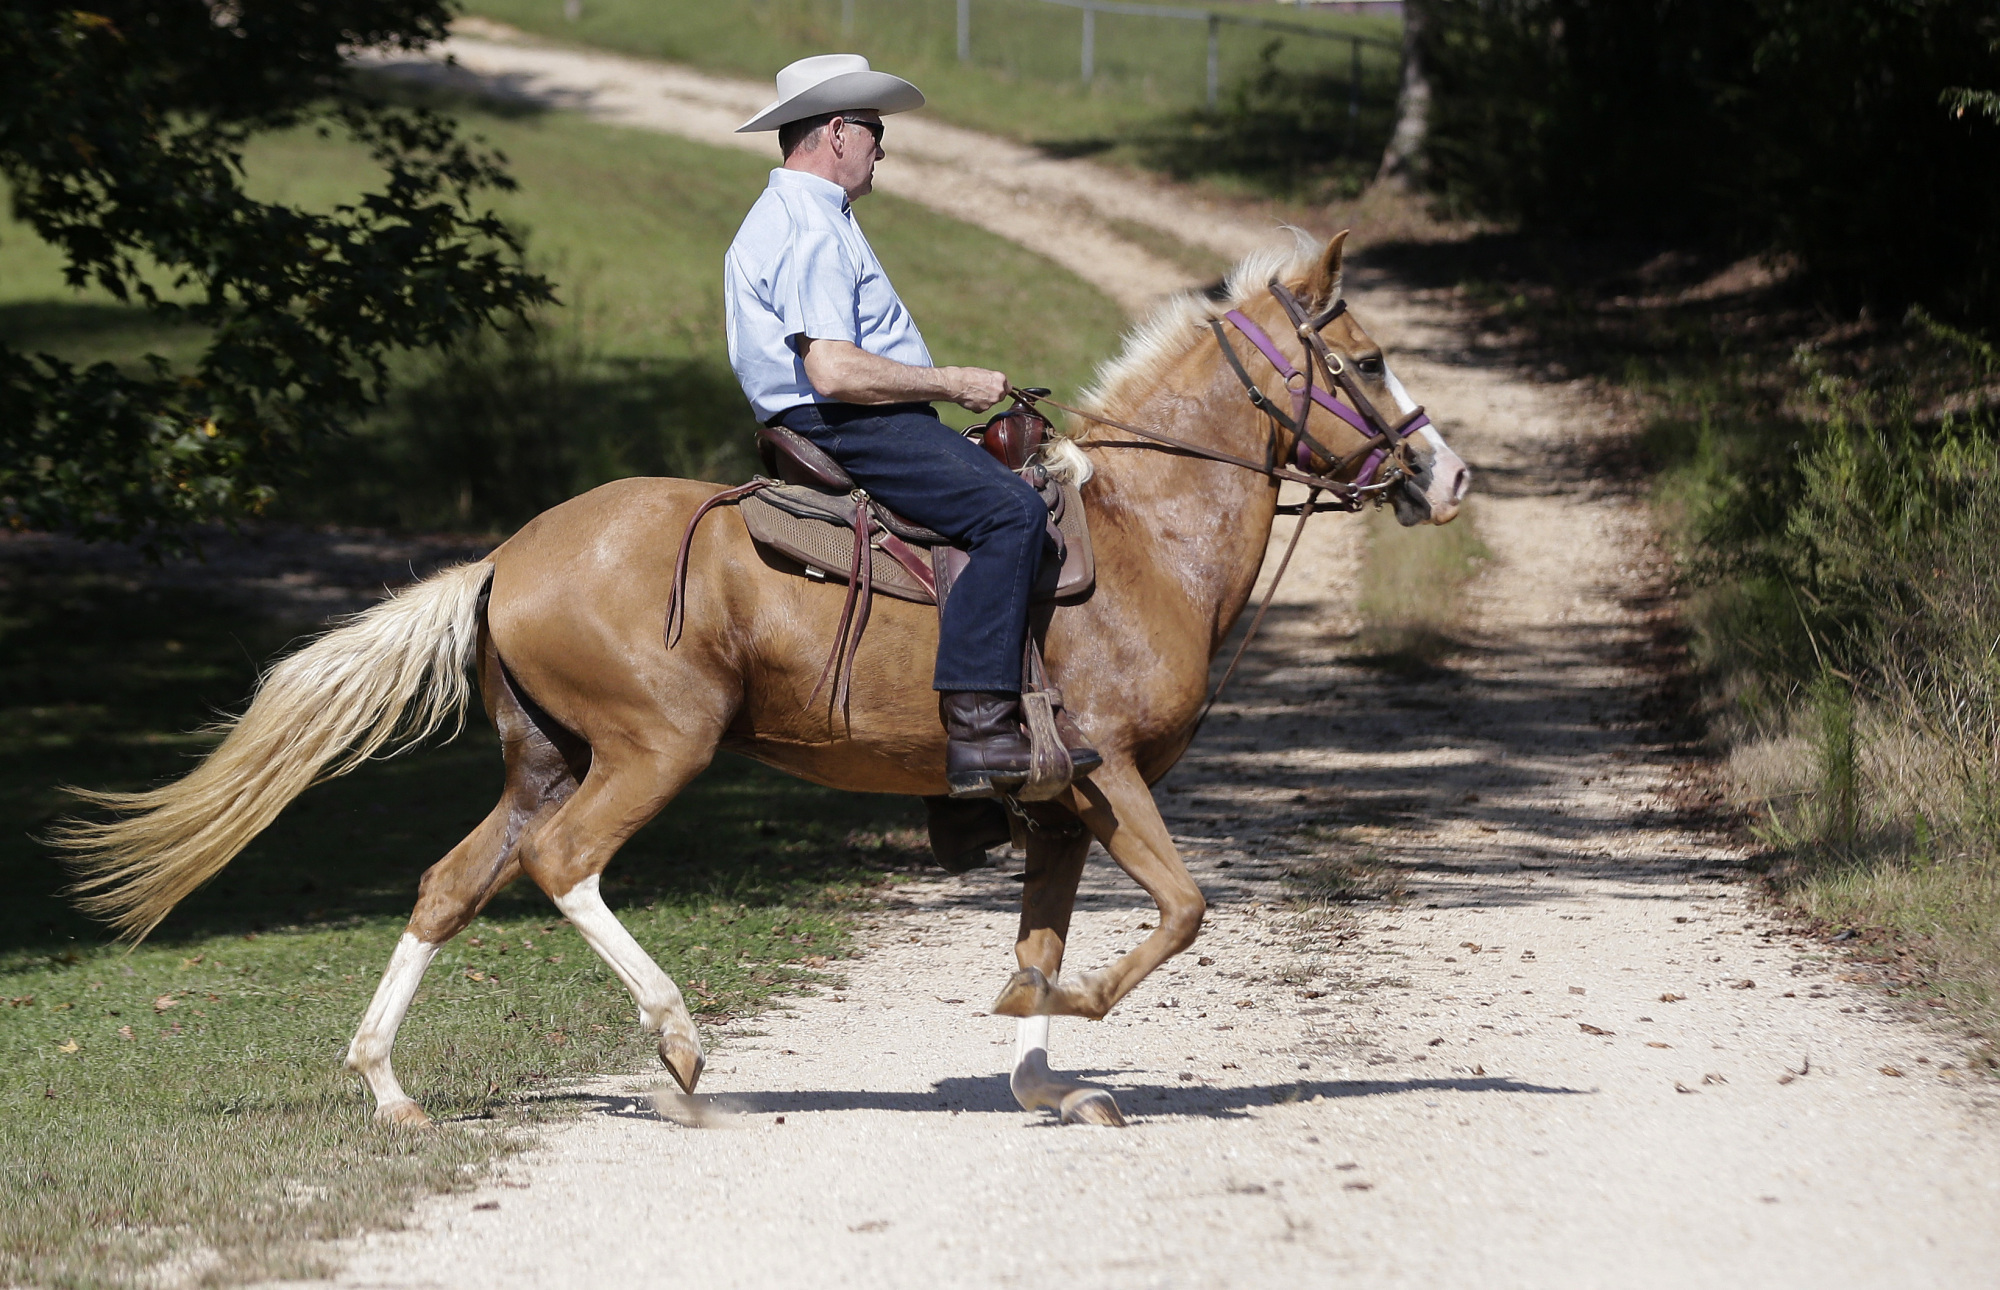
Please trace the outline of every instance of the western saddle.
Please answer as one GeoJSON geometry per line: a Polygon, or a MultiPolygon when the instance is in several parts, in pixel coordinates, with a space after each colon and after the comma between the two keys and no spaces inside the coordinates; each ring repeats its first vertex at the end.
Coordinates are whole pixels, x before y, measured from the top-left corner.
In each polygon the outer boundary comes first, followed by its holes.
{"type": "MultiPolygon", "coordinates": [[[[694,531],[707,512],[720,505],[736,504],[754,541],[804,578],[847,584],[848,592],[830,654],[808,702],[816,702],[831,679],[831,705],[846,714],[852,668],[876,593],[942,608],[969,555],[943,535],[901,517],[868,495],[841,466],[811,441],[780,424],[758,429],[758,450],[764,474],[706,500],[690,519],[678,553],[667,617],[666,642],[675,644],[684,615],[686,572],[694,531]]],[[[1045,559],[1035,588],[1024,660],[1021,712],[1033,747],[1033,769],[1027,782],[1004,806],[995,801],[926,797],[933,854],[946,869],[958,873],[985,863],[985,848],[1008,840],[1024,845],[1027,830],[1080,828],[1068,813],[1022,806],[1059,796],[1078,774],[1067,750],[1085,743],[1063,708],[1062,692],[1049,679],[1038,639],[1045,631],[1054,605],[1086,598],[1094,588],[1094,563],[1082,499],[1075,485],[1055,480],[1039,460],[1050,424],[1032,405],[1017,398],[1010,407],[967,433],[1032,486],[1049,507],[1048,538],[1057,558],[1045,559]]]]}

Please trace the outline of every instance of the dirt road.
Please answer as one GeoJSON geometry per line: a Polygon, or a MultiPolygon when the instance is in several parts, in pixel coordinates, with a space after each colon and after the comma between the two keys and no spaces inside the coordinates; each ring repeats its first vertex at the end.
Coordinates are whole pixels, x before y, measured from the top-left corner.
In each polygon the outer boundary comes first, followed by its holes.
{"type": "MultiPolygon", "coordinates": [[[[914,113],[895,117],[875,186],[1039,251],[1137,314],[1171,291],[1197,284],[1202,276],[1134,242],[1129,230],[1148,229],[1232,262],[1279,233],[1270,222],[1248,219],[1173,187],[1084,161],[1053,159],[1032,148],[980,135],[914,113]]],[[[773,86],[598,52],[542,46],[497,23],[467,18],[438,52],[455,60],[454,68],[411,56],[385,62],[400,74],[472,85],[480,90],[583,113],[606,123],[660,131],[777,160],[772,133],[736,134],[734,128],[770,102],[773,86]]]]}
{"type": "MultiPolygon", "coordinates": [[[[340,1286],[1048,1286],[1909,1286],[1987,1284],[2000,1262],[2000,1095],[1964,1072],[1949,1025],[1925,1021],[1759,909],[1730,846],[1675,813],[1676,753],[1640,714],[1654,683],[1646,599],[1658,592],[1641,505],[1576,466],[1603,421],[1573,390],[1527,382],[1469,346],[1448,305],[1362,273],[1349,297],[1479,478],[1474,518],[1493,557],[1473,585],[1464,655],[1415,678],[1368,669],[1351,656],[1358,524],[1319,520],[1248,675],[1158,796],[1213,909],[1203,939],[1102,1023],[1056,1022],[1053,1061],[1115,1087],[1132,1128],[1067,1128],[1015,1109],[1006,1087],[1014,1023],[983,1014],[1011,965],[1011,866],[908,885],[873,927],[844,984],[720,1038],[705,1084],[721,1110],[705,1128],[657,1118],[648,1097],[656,1072],[609,1079],[580,1093],[587,1112],[477,1191],[432,1201],[409,1229],[346,1246],[340,1286]],[[1359,851],[1395,871],[1404,894],[1312,931],[1286,903],[1288,869],[1359,851]]],[[[1092,865],[1070,964],[1090,967],[1136,940],[1152,909],[1099,855],[1092,865]]]]}

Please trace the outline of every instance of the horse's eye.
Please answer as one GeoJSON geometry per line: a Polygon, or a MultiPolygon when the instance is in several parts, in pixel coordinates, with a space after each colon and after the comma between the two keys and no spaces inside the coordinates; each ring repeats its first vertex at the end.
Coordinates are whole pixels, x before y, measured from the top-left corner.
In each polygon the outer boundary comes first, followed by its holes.
{"type": "Polygon", "coordinates": [[[1384,361],[1378,357],[1368,357],[1357,360],[1355,365],[1360,372],[1370,377],[1380,377],[1385,371],[1384,361]]]}

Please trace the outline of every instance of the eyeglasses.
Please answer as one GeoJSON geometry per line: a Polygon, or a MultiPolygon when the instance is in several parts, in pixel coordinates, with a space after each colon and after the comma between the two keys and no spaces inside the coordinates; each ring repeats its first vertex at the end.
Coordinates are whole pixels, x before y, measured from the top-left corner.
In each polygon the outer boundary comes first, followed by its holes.
{"type": "Polygon", "coordinates": [[[843,122],[847,125],[860,127],[868,130],[872,136],[876,146],[880,148],[885,134],[885,125],[882,121],[842,117],[843,122]]]}

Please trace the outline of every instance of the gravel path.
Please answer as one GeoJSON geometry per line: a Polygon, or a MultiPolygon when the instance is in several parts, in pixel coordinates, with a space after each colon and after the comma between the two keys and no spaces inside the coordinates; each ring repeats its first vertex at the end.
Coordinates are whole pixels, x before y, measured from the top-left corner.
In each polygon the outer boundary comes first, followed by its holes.
{"type": "MultiPolygon", "coordinates": [[[[1198,284],[1202,276],[1137,244],[1127,234],[1136,226],[1233,262],[1278,233],[1273,223],[1244,217],[1167,185],[1086,161],[1053,159],[1030,147],[990,138],[915,113],[895,116],[875,187],[979,226],[1039,252],[1096,287],[1136,315],[1171,291],[1198,284]]],[[[736,134],[734,128],[770,102],[771,82],[736,79],[594,51],[543,46],[500,24],[464,18],[437,52],[456,61],[453,67],[413,56],[374,61],[406,76],[462,83],[486,92],[580,112],[609,124],[656,130],[777,160],[773,133],[736,134]]]]}
{"type": "MultiPolygon", "coordinates": [[[[872,925],[844,983],[722,1037],[703,1085],[716,1102],[699,1125],[655,1115],[656,1072],[608,1079],[577,1093],[586,1113],[474,1192],[430,1201],[407,1230],[351,1243],[339,1286],[820,1286],[1430,1286],[1909,1286],[1989,1284],[2000,1257],[2000,1094],[1962,1067],[1950,1026],[1925,1019],[1759,908],[1732,847],[1677,810],[1687,776],[1644,716],[1660,585],[1640,504],[1580,469],[1600,414],[1571,390],[1529,383],[1468,347],[1447,306],[1361,275],[1349,297],[1479,477],[1473,516],[1494,556],[1472,587],[1466,654],[1415,680],[1368,670],[1349,657],[1360,525],[1340,517],[1317,522],[1246,676],[1159,797],[1213,910],[1203,939],[1101,1023],[1056,1022],[1052,1060],[1112,1086],[1133,1123],[1126,1131],[1063,1127],[1015,1109],[1006,1086],[1014,1024],[982,1011],[1009,971],[1016,887],[1009,867],[906,884],[872,925]],[[1403,897],[1309,918],[1288,903],[1287,872],[1346,856],[1383,866],[1403,897]]],[[[1135,941],[1153,911],[1099,854],[1087,877],[1071,965],[1094,965],[1135,941]]],[[[1029,242],[1066,264],[1095,257],[1094,242],[1029,242]]],[[[1226,225],[1207,246],[1255,233],[1226,225]]]]}

